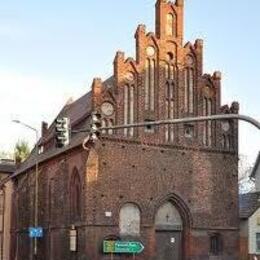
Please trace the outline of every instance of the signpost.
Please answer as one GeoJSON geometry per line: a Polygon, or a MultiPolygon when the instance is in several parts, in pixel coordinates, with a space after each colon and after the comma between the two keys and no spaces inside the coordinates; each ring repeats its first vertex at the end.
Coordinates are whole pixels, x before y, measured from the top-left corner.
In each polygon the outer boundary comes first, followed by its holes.
{"type": "Polygon", "coordinates": [[[32,238],[39,238],[43,237],[43,228],[41,227],[29,227],[29,237],[32,238]]]}
{"type": "Polygon", "coordinates": [[[141,242],[133,241],[103,241],[103,252],[112,254],[117,253],[131,254],[135,255],[136,254],[140,254],[144,249],[144,247],[142,243],[141,242]]]}

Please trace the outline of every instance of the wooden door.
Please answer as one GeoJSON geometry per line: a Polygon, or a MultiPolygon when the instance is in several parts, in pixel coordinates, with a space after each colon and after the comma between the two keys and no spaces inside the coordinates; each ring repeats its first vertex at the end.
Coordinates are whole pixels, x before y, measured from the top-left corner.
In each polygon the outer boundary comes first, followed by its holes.
{"type": "Polygon", "coordinates": [[[182,260],[182,233],[179,231],[157,231],[156,234],[156,260],[182,260]]]}

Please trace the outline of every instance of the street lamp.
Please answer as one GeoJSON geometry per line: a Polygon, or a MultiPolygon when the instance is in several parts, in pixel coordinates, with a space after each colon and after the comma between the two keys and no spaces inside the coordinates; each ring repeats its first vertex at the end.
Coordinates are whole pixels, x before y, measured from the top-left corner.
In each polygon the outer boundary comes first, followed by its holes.
{"type": "MultiPolygon", "coordinates": [[[[22,125],[27,128],[35,132],[35,150],[36,154],[35,161],[35,202],[34,227],[37,227],[38,225],[38,197],[39,183],[38,179],[39,173],[39,165],[38,160],[39,148],[38,143],[39,137],[39,133],[37,129],[19,120],[12,120],[12,122],[22,125]]],[[[36,259],[37,255],[37,239],[38,238],[34,237],[34,256],[36,259]]],[[[31,258],[33,258],[32,256],[31,258]]]]}

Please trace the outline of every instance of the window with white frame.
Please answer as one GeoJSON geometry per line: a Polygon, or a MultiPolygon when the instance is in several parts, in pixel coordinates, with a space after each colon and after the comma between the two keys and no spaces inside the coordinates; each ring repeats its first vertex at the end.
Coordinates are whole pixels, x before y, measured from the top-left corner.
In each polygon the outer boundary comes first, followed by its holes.
{"type": "Polygon", "coordinates": [[[259,252],[260,252],[260,233],[256,233],[256,251],[259,252]]]}

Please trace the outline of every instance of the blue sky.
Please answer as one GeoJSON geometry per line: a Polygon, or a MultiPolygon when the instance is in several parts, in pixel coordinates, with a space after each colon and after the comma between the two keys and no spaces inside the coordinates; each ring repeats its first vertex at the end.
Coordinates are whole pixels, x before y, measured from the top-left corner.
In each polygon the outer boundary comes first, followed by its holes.
{"type": "MultiPolygon", "coordinates": [[[[73,1],[47,0],[43,1],[23,0],[10,0],[1,2],[0,9],[0,108],[1,127],[0,134],[0,147],[7,150],[12,150],[14,142],[19,138],[26,138],[33,142],[33,133],[9,122],[16,117],[39,128],[42,120],[51,121],[67,99],[71,96],[77,97],[89,90],[93,77],[100,77],[104,79],[113,73],[112,63],[116,50],[124,50],[128,56],[134,56],[135,50],[134,34],[138,23],[145,23],[150,31],[154,31],[154,8],[155,0],[145,0],[73,1]]],[[[223,79],[222,104],[236,100],[241,103],[241,113],[250,115],[260,120],[260,67],[258,63],[260,59],[260,53],[258,49],[260,45],[260,1],[224,0],[215,1],[203,0],[185,0],[185,41],[193,41],[197,38],[204,38],[204,72],[211,73],[217,69],[223,72],[223,79]]],[[[240,152],[248,156],[249,161],[253,162],[260,146],[260,132],[242,123],[240,133],[240,152]]]]}

